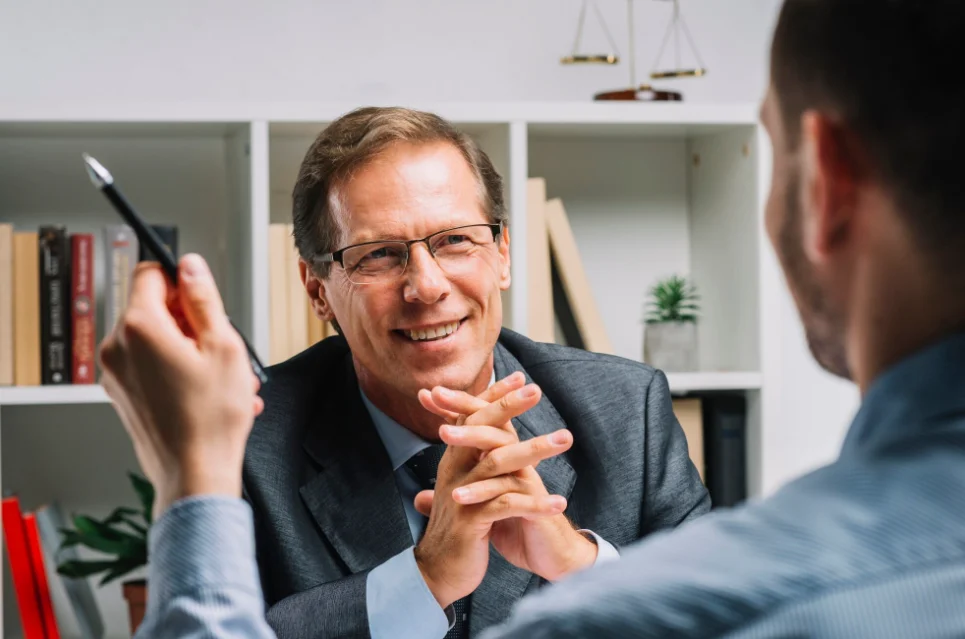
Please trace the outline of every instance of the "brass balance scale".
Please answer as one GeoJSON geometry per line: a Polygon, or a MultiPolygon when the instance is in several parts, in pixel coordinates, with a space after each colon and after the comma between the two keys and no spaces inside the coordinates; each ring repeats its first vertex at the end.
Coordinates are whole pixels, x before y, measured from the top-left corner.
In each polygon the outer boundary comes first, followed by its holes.
{"type": "MultiPolygon", "coordinates": [[[[660,0],[673,2],[672,17],[650,76],[652,80],[701,77],[707,74],[707,69],[702,60],[680,10],[679,0],[660,0]],[[697,63],[695,67],[682,67],[681,62],[681,34],[697,63]],[[673,67],[660,69],[660,63],[672,38],[675,51],[675,63],[673,67]]],[[[615,65],[619,63],[619,52],[595,0],[583,0],[578,22],[576,36],[572,52],[560,59],[563,65],[590,64],[615,65]],[[581,43],[588,7],[592,8],[607,38],[611,53],[581,53],[581,43]]],[[[635,0],[627,0],[627,19],[629,39],[629,83],[626,88],[604,91],[594,95],[594,100],[607,101],[682,101],[683,97],[681,92],[655,88],[649,84],[638,84],[636,74],[635,42],[633,9],[635,0]]]]}

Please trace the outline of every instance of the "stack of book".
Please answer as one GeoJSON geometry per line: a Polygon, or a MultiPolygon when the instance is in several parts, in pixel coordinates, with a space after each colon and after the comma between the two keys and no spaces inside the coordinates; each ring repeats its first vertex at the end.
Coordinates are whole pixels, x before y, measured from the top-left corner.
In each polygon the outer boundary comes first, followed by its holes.
{"type": "Polygon", "coordinates": [[[57,504],[42,507],[33,512],[23,513],[17,496],[2,499],[2,517],[3,533],[12,580],[19,610],[24,639],[59,639],[60,635],[50,592],[50,584],[55,579],[62,582],[83,639],[100,639],[104,633],[103,621],[88,580],[59,577],[55,571],[57,561],[79,558],[74,548],[61,548],[60,530],[66,527],[65,519],[57,504]]]}
{"type": "Polygon", "coordinates": [[[293,241],[293,226],[289,224],[270,224],[269,237],[269,259],[270,329],[269,364],[275,364],[286,360],[336,332],[332,325],[317,318],[301,279],[298,254],[293,241]]]}
{"type": "Polygon", "coordinates": [[[613,349],[583,265],[576,241],[562,201],[557,198],[546,200],[546,181],[542,178],[530,178],[527,187],[527,246],[529,305],[529,337],[536,341],[558,343],[595,352],[613,354],[613,349]]]}
{"type": "MultiPolygon", "coordinates": [[[[38,230],[16,231],[11,224],[0,224],[0,385],[31,386],[45,384],[91,384],[95,383],[96,313],[97,292],[94,279],[95,237],[89,233],[68,234],[65,225],[42,225],[38,230]]],[[[124,225],[108,225],[105,229],[106,253],[105,322],[112,327],[127,304],[132,271],[140,259],[154,259],[146,250],[142,250],[132,229],[124,225]]],[[[171,251],[177,254],[177,228],[172,226],[154,226],[171,251]]]]}
{"type": "Polygon", "coordinates": [[[747,416],[746,399],[743,394],[730,392],[703,392],[673,400],[673,411],[686,436],[690,458],[697,469],[710,495],[713,509],[736,506],[747,499],[746,453],[746,424],[747,416]]]}

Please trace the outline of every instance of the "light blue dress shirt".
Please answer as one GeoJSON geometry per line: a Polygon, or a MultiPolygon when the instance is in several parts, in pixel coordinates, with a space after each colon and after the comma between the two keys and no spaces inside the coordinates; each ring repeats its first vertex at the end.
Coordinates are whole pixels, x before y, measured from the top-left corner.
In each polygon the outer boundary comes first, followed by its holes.
{"type": "MultiPolygon", "coordinates": [[[[929,638],[965,636],[965,337],[964,333],[917,353],[882,375],[869,389],[837,461],[788,485],[772,497],[729,512],[717,512],[688,523],[671,532],[656,534],[623,551],[620,560],[588,570],[523,599],[504,626],[490,629],[484,637],[531,639],[569,637],[674,637],[746,639],[762,637],[929,638]]],[[[242,499],[208,497],[181,501],[168,510],[150,530],[149,596],[147,614],[137,636],[147,638],[270,639],[255,563],[251,509],[242,499]]]]}
{"type": "MultiPolygon", "coordinates": [[[[366,578],[366,602],[371,636],[375,639],[442,639],[453,622],[451,607],[444,612],[426,584],[416,563],[412,546],[373,569],[366,578]]],[[[413,456],[431,444],[392,419],[374,405],[363,392],[362,399],[391,461],[414,544],[421,538],[428,520],[415,509],[414,500],[420,489],[417,480],[404,464],[413,456]]],[[[585,531],[592,535],[598,546],[597,563],[618,558],[618,552],[613,546],[591,531],[585,531]]]]}

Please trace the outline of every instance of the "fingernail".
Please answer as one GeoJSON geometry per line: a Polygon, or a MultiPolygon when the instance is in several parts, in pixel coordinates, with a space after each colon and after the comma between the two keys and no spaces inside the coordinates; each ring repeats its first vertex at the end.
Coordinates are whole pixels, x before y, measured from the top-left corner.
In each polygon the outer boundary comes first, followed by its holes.
{"type": "Polygon", "coordinates": [[[520,390],[521,397],[529,399],[533,397],[537,394],[538,390],[536,386],[527,386],[520,390]]]}
{"type": "Polygon", "coordinates": [[[555,445],[564,445],[568,443],[569,439],[569,435],[567,430],[563,429],[551,434],[550,439],[551,443],[555,445]]]}
{"type": "Polygon", "coordinates": [[[446,397],[451,397],[455,394],[450,390],[444,387],[437,387],[438,392],[442,395],[446,397]]]}
{"type": "Polygon", "coordinates": [[[189,253],[182,258],[181,263],[181,275],[190,278],[198,278],[204,276],[207,272],[207,267],[203,258],[199,255],[193,253],[189,253]]]}
{"type": "Polygon", "coordinates": [[[454,490],[453,495],[456,500],[460,501],[464,501],[471,497],[471,490],[467,488],[463,487],[454,490]]]}
{"type": "Polygon", "coordinates": [[[550,508],[557,511],[561,511],[565,510],[566,506],[566,500],[563,496],[554,495],[549,497],[548,502],[550,508]]]}

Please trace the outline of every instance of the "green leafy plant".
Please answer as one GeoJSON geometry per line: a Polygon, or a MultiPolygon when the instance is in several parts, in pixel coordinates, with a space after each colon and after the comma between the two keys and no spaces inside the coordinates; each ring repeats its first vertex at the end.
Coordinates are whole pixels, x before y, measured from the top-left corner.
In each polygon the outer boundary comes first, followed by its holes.
{"type": "Polygon", "coordinates": [[[696,322],[699,314],[699,298],[695,285],[683,277],[674,275],[658,282],[650,289],[648,303],[646,323],[674,322],[696,322]]]}
{"type": "Polygon", "coordinates": [[[57,570],[59,574],[67,577],[82,578],[104,573],[99,585],[103,586],[147,564],[147,535],[152,522],[152,512],[155,495],[154,488],[148,480],[133,473],[128,474],[142,508],[119,507],[101,521],[88,516],[78,515],[73,517],[74,530],[62,529],[63,541],[61,548],[83,546],[113,558],[101,560],[69,560],[59,564],[57,570]]]}

